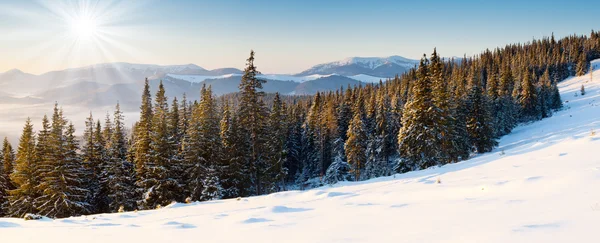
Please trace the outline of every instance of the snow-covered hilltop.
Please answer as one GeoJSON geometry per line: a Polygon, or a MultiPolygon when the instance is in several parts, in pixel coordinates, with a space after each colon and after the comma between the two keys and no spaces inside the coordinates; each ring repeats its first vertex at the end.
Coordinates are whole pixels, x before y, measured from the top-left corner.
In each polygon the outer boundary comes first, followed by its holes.
{"type": "MultiPolygon", "coordinates": [[[[541,121],[517,127],[511,134],[502,138],[498,147],[493,151],[456,164],[361,182],[347,182],[306,191],[291,191],[256,197],[187,204],[175,204],[159,210],[96,215],[55,220],[27,221],[20,219],[0,219],[0,239],[7,242],[199,242],[470,242],[597,242],[596,230],[600,222],[600,162],[596,150],[600,145],[600,71],[596,70],[591,81],[589,75],[571,78],[559,83],[564,109],[541,121]],[[585,85],[586,94],[582,96],[579,89],[585,85]]],[[[600,69],[600,61],[592,63],[600,69]]]]}
{"type": "Polygon", "coordinates": [[[401,74],[418,64],[419,60],[413,60],[398,56],[391,56],[389,57],[353,57],[333,62],[316,65],[309,69],[297,74],[297,76],[302,76],[318,74],[327,74],[336,73],[341,75],[350,76],[361,75],[359,74],[383,78],[392,78],[397,74],[401,74]]]}

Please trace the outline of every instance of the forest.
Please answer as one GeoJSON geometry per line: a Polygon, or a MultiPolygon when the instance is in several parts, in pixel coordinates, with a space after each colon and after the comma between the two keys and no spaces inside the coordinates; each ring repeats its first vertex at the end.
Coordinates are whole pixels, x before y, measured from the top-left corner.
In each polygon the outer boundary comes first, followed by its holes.
{"type": "Polygon", "coordinates": [[[190,101],[184,97],[166,97],[162,82],[155,94],[151,94],[147,79],[143,88],[138,122],[132,127],[125,127],[118,102],[113,114],[101,121],[90,114],[82,136],[77,136],[73,124],[64,116],[59,104],[55,105],[51,116],[45,116],[37,129],[29,118],[25,123],[18,145],[14,147],[5,139],[1,150],[0,183],[0,216],[21,217],[29,213],[55,218],[92,214],[160,208],[174,202],[202,201],[253,196],[288,190],[302,190],[343,181],[358,181],[458,162],[477,154],[491,151],[497,144],[497,138],[510,133],[515,126],[549,117],[563,106],[557,87],[558,82],[570,76],[585,75],[590,69],[590,61],[600,57],[600,32],[592,31],[589,36],[574,35],[556,40],[554,36],[484,51],[477,56],[452,59],[441,58],[435,49],[429,56],[423,55],[418,66],[391,79],[355,87],[341,87],[335,91],[321,92],[311,96],[298,96],[264,93],[261,89],[265,81],[258,79],[253,50],[247,60],[238,92],[218,97],[212,94],[211,87],[202,87],[200,100],[190,101]]]}

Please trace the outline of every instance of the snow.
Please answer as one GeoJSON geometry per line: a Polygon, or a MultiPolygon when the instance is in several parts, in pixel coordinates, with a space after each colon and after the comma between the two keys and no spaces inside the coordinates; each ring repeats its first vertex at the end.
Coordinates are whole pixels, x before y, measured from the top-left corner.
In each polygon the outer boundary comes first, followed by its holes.
{"type": "Polygon", "coordinates": [[[360,182],[345,182],[306,191],[291,191],[256,197],[170,205],[158,210],[95,215],[48,221],[25,221],[21,219],[0,218],[0,233],[3,242],[198,242],[475,242],[598,242],[597,228],[600,223],[600,160],[596,150],[600,145],[600,70],[596,70],[591,83],[588,75],[568,79],[559,84],[565,108],[548,119],[518,127],[510,134],[499,141],[499,146],[492,152],[455,164],[360,182]],[[583,83],[587,92],[585,96],[575,95],[583,83]]]}
{"type": "Polygon", "coordinates": [[[412,68],[416,64],[418,64],[419,60],[413,60],[409,59],[399,56],[391,56],[387,57],[352,57],[346,58],[342,60],[317,65],[313,66],[310,70],[314,70],[316,72],[326,70],[335,67],[350,65],[355,64],[368,68],[373,70],[381,66],[386,64],[393,63],[406,68],[412,68]]]}

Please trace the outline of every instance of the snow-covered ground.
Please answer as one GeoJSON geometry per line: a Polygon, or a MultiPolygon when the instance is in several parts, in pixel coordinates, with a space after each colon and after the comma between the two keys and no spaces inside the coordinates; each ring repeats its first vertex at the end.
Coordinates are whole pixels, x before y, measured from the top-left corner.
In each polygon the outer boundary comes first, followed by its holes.
{"type": "Polygon", "coordinates": [[[590,76],[575,77],[560,83],[565,109],[542,121],[518,127],[513,133],[501,139],[499,147],[492,152],[457,164],[362,182],[347,182],[306,191],[292,191],[257,197],[188,204],[175,204],[159,210],[97,215],[56,220],[26,221],[19,219],[0,219],[0,242],[100,242],[104,243],[117,242],[330,242],[537,242],[598,242],[600,238],[597,232],[600,221],[600,156],[596,149],[600,149],[600,71],[595,71],[593,83],[589,81],[590,76]],[[587,92],[586,96],[576,95],[583,83],[587,92]]]}

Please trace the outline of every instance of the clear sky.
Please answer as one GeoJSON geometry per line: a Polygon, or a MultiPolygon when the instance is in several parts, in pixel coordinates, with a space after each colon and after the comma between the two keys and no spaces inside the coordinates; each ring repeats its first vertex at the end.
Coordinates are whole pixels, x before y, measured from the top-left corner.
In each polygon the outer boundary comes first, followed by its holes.
{"type": "Polygon", "coordinates": [[[558,37],[573,34],[589,34],[591,30],[600,28],[600,0],[559,1],[465,1],[339,0],[270,1],[266,0],[231,1],[179,0],[160,1],[78,0],[14,1],[0,0],[0,72],[15,68],[37,74],[52,70],[115,61],[160,64],[182,64],[193,63],[208,69],[227,67],[242,68],[250,49],[256,50],[259,70],[266,73],[297,73],[315,64],[356,56],[384,56],[397,55],[417,59],[424,53],[430,53],[435,46],[443,56],[474,55],[485,49],[547,36],[553,33],[558,37]]]}

